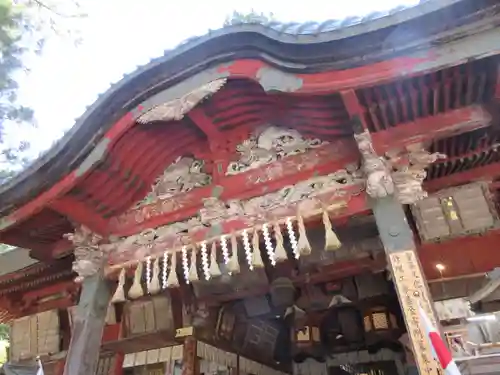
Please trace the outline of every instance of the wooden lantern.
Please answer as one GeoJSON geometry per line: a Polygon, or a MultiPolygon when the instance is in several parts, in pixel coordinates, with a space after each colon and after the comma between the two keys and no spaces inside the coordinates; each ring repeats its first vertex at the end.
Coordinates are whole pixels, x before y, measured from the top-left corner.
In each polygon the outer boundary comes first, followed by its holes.
{"type": "Polygon", "coordinates": [[[322,352],[323,353],[319,326],[312,324],[301,324],[296,321],[291,330],[291,339],[292,343],[294,360],[297,362],[302,362],[308,357],[312,357],[318,360],[323,360],[322,352]]]}
{"type": "Polygon", "coordinates": [[[393,336],[393,332],[399,328],[396,317],[386,306],[378,306],[374,307],[371,307],[364,312],[363,317],[363,322],[366,339],[369,344],[372,344],[384,340],[393,336]]]}

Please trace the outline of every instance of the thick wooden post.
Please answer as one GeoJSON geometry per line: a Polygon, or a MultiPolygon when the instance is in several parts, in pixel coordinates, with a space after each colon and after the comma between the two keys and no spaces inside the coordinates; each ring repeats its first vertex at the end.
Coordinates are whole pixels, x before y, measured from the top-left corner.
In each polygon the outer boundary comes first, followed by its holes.
{"type": "Polygon", "coordinates": [[[189,335],[184,341],[183,346],[183,350],[182,375],[199,375],[199,361],[197,355],[197,342],[195,338],[189,335]]]}
{"type": "Polygon", "coordinates": [[[436,327],[436,320],[432,301],[416,250],[413,234],[401,205],[392,195],[382,198],[372,199],[372,207],[382,242],[386,252],[392,276],[398,295],[410,340],[413,348],[415,358],[420,374],[424,375],[437,375],[441,373],[438,364],[433,358],[417,309],[420,304],[436,327]]]}
{"type": "Polygon", "coordinates": [[[78,280],[82,281],[82,288],[79,301],[74,319],[71,339],[64,370],[64,375],[94,375],[99,359],[102,336],[108,307],[111,299],[111,293],[108,282],[104,277],[103,267],[106,261],[106,253],[102,244],[104,239],[84,227],[80,227],[73,233],[65,236],[74,244],[75,260],[73,264],[73,269],[78,275],[78,280]]]}
{"type": "Polygon", "coordinates": [[[64,375],[86,375],[95,374],[99,358],[102,335],[104,327],[107,310],[111,296],[109,287],[101,272],[90,277],[86,277],[83,282],[81,295],[73,325],[73,330],[64,370],[64,375]]]}

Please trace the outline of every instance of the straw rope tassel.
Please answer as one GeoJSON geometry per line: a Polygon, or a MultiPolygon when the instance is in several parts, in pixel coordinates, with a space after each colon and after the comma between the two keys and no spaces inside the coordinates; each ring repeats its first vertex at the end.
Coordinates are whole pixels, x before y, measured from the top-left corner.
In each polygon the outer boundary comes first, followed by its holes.
{"type": "Polygon", "coordinates": [[[308,255],[311,254],[311,246],[307,237],[307,233],[305,227],[303,219],[299,212],[298,211],[297,218],[298,230],[299,234],[299,238],[297,242],[297,246],[300,256],[308,255]]]}
{"type": "Polygon", "coordinates": [[[142,296],[143,295],[143,291],[141,283],[141,281],[143,270],[143,266],[142,262],[139,262],[135,271],[133,283],[128,293],[128,297],[131,299],[136,299],[142,296]]]}
{"type": "Polygon", "coordinates": [[[167,280],[166,285],[167,283],[167,287],[176,287],[180,285],[177,275],[176,268],[177,258],[177,254],[178,253],[174,252],[171,254],[170,261],[170,271],[167,280]]]}
{"type": "Polygon", "coordinates": [[[153,264],[153,267],[151,280],[149,284],[148,285],[148,292],[151,294],[156,294],[161,290],[160,281],[160,259],[156,258],[153,264]]]}
{"type": "Polygon", "coordinates": [[[281,229],[278,223],[274,223],[274,233],[276,242],[275,251],[275,258],[276,262],[285,261],[288,257],[286,251],[284,247],[284,241],[283,236],[281,232],[281,229]]]}
{"type": "Polygon", "coordinates": [[[228,271],[232,273],[238,273],[240,272],[240,268],[238,256],[238,245],[236,236],[234,232],[232,233],[231,234],[231,250],[232,254],[227,265],[228,271]]]}
{"type": "Polygon", "coordinates": [[[256,228],[254,231],[252,241],[252,266],[255,268],[263,268],[264,264],[262,258],[260,249],[259,230],[256,228]]]}
{"type": "Polygon", "coordinates": [[[210,257],[210,265],[209,272],[211,277],[214,277],[221,276],[221,272],[218,265],[217,261],[216,250],[216,244],[215,240],[212,244],[211,248],[210,257]]]}
{"type": "Polygon", "coordinates": [[[325,246],[324,250],[327,251],[333,251],[339,249],[342,245],[338,237],[334,231],[333,230],[331,222],[328,213],[326,209],[323,209],[323,213],[322,217],[325,230],[325,246]]]}
{"type": "Polygon", "coordinates": [[[198,278],[196,263],[196,249],[193,245],[193,247],[191,251],[191,262],[189,270],[188,279],[191,283],[192,282],[200,280],[198,278]]]}
{"type": "Polygon", "coordinates": [[[124,287],[126,279],[126,271],[123,267],[121,270],[119,275],[117,288],[111,300],[111,304],[112,303],[124,302],[126,300],[125,295],[124,287]]]}

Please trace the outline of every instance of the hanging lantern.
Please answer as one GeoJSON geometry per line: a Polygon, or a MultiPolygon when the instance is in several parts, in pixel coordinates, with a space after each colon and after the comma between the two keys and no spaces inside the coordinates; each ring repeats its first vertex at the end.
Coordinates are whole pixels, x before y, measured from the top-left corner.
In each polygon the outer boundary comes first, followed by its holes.
{"type": "Polygon", "coordinates": [[[272,303],[277,309],[285,309],[293,305],[295,300],[295,288],[292,281],[288,278],[280,277],[273,280],[270,286],[270,295],[272,303]]]}
{"type": "Polygon", "coordinates": [[[386,306],[369,307],[363,314],[363,322],[366,340],[369,345],[391,338],[394,334],[394,330],[399,329],[396,317],[386,306]]]}
{"type": "Polygon", "coordinates": [[[294,361],[298,362],[302,362],[308,358],[311,357],[319,361],[324,361],[320,330],[318,325],[303,322],[303,319],[295,319],[292,325],[291,332],[292,350],[294,361]]]}

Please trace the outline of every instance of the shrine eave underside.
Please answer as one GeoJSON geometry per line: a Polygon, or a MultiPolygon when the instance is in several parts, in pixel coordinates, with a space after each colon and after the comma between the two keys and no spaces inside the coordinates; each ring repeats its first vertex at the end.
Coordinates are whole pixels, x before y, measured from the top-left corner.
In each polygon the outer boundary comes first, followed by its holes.
{"type": "MultiPolygon", "coordinates": [[[[140,68],[112,86],[78,119],[73,127],[56,145],[24,172],[0,187],[0,202],[5,202],[0,209],[0,233],[12,229],[76,187],[80,181],[91,174],[97,164],[102,163],[111,150],[137,123],[138,118],[156,106],[176,99],[212,82],[242,79],[257,83],[265,93],[336,95],[341,91],[369,87],[399,78],[423,74],[474,60],[500,54],[500,47],[496,41],[500,38],[500,29],[495,27],[500,19],[497,2],[489,0],[451,0],[447,1],[425,1],[418,6],[359,23],[331,30],[331,23],[317,25],[315,30],[308,24],[303,27],[253,24],[235,25],[211,32],[204,36],[191,39],[140,68]]],[[[71,230],[56,209],[52,208],[43,214],[54,226],[54,233],[71,230]]]]}

